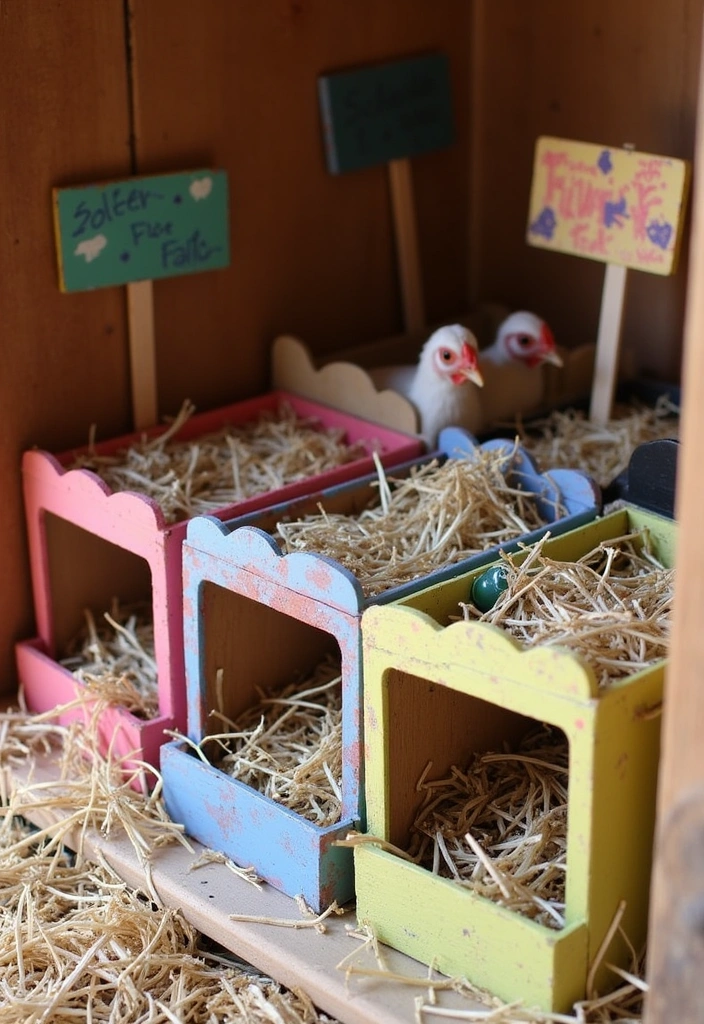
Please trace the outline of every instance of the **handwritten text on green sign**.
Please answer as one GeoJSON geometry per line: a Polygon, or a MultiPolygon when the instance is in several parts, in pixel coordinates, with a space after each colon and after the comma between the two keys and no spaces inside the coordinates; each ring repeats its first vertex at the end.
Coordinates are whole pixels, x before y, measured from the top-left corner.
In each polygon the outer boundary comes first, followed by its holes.
{"type": "Polygon", "coordinates": [[[54,190],[54,205],[61,288],[65,291],[77,291],[221,268],[229,265],[229,234],[227,178],[223,171],[201,171],[128,179],[97,185],[54,190]]]}

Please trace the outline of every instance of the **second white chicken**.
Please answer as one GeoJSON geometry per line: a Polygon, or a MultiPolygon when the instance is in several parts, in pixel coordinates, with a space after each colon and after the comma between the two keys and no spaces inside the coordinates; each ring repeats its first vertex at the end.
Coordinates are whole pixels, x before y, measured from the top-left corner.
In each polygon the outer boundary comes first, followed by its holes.
{"type": "Polygon", "coordinates": [[[562,367],[562,360],[557,351],[553,333],[545,321],[530,311],[516,311],[500,323],[494,343],[479,353],[479,366],[484,382],[481,400],[483,415],[480,430],[499,422],[511,422],[538,409],[541,403],[545,386],[543,367],[546,362],[562,367]]]}

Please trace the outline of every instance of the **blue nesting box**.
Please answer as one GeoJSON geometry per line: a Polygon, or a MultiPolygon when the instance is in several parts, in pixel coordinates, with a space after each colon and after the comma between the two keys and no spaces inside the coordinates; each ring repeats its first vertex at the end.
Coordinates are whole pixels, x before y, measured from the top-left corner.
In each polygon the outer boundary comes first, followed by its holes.
{"type": "MultiPolygon", "coordinates": [[[[361,616],[366,607],[393,600],[497,558],[497,546],[368,599],[354,573],[323,554],[296,552],[285,556],[271,535],[282,518],[294,518],[320,509],[358,513],[375,497],[376,476],[324,490],[318,494],[223,523],[213,517],[201,516],[190,521],[183,549],[184,585],[184,618],[188,735],[196,743],[223,729],[222,721],[211,714],[215,709],[232,721],[258,703],[259,692],[279,690],[331,653],[340,658],[342,701],[342,807],[340,820],[323,828],[200,758],[185,741],[174,741],[162,747],[161,762],[167,810],[197,840],[256,870],[259,875],[289,896],[303,895],[310,906],[319,911],[334,900],[344,904],[354,895],[352,851],[334,845],[352,829],[364,828],[362,730],[362,661],[361,616]]],[[[506,468],[513,484],[536,496],[548,525],[514,540],[508,547],[537,539],[548,529],[557,534],[593,519],[599,511],[599,490],[585,474],[567,469],[540,474],[527,454],[519,450],[506,468]],[[568,513],[555,519],[558,498],[568,513]]],[[[470,456],[481,448],[514,450],[511,443],[498,439],[479,446],[470,435],[452,428],[441,435],[440,459],[470,456]]],[[[394,471],[394,478],[408,476],[412,467],[429,461],[427,456],[394,471]]]]}

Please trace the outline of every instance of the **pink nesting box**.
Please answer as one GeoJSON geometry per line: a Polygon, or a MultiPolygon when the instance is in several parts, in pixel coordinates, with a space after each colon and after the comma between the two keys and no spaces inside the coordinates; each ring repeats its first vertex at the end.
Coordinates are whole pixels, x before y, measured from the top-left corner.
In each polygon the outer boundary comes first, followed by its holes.
{"type": "MultiPolygon", "coordinates": [[[[29,709],[42,713],[75,700],[85,688],[58,660],[70,639],[81,629],[85,609],[107,610],[115,596],[123,603],[150,600],[153,613],[155,657],[158,675],[158,715],[146,721],[117,706],[100,713],[99,728],[103,750],[111,746],[115,756],[137,758],[156,766],[166,730],[186,729],[186,702],[183,641],[182,548],[189,519],[167,524],[162,508],[154,499],[134,491],[113,491],[93,470],[68,468],[87,447],[56,455],[41,450],[25,451],[22,463],[24,496],[38,637],[18,643],[16,650],[19,675],[29,709]]],[[[171,440],[186,441],[256,421],[263,412],[275,412],[285,402],[301,418],[317,420],[323,428],[342,429],[347,444],[362,442],[366,455],[326,471],[228,505],[211,513],[222,521],[373,472],[373,450],[385,466],[393,466],[424,453],[421,440],[280,390],[216,410],[193,416],[171,440]]],[[[168,428],[161,426],[139,434],[128,435],[93,446],[96,455],[111,455],[145,437],[156,437],[168,428]]],[[[64,724],[91,713],[86,701],[59,714],[64,724]]]]}

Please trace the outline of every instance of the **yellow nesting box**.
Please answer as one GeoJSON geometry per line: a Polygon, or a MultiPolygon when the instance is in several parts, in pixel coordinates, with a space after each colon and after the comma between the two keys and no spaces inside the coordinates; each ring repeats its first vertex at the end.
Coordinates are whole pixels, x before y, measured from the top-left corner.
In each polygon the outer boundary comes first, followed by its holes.
{"type": "MultiPolygon", "coordinates": [[[[569,746],[565,913],[564,928],[548,928],[377,846],[366,844],[355,849],[357,912],[360,923],[369,924],[380,940],[450,976],[463,976],[503,998],[562,1012],[584,996],[589,968],[622,900],[627,901],[622,927],[637,950],[645,943],[654,819],[664,661],[599,690],[592,669],[567,650],[544,646],[523,650],[495,626],[452,620],[482,569],[427,589],[394,605],[370,607],[363,615],[367,827],[370,834],[405,849],[420,797],[415,785],[430,760],[434,778],[478,752],[500,750],[505,742],[514,743],[538,722],[562,729],[569,746]]],[[[559,560],[576,560],[600,543],[647,525],[655,554],[667,567],[673,565],[676,525],[670,520],[628,507],[546,543],[543,554],[559,560]]],[[[607,961],[629,968],[631,955],[619,934],[608,949],[607,961]]],[[[603,992],[620,980],[603,967],[595,980],[603,992]]]]}

